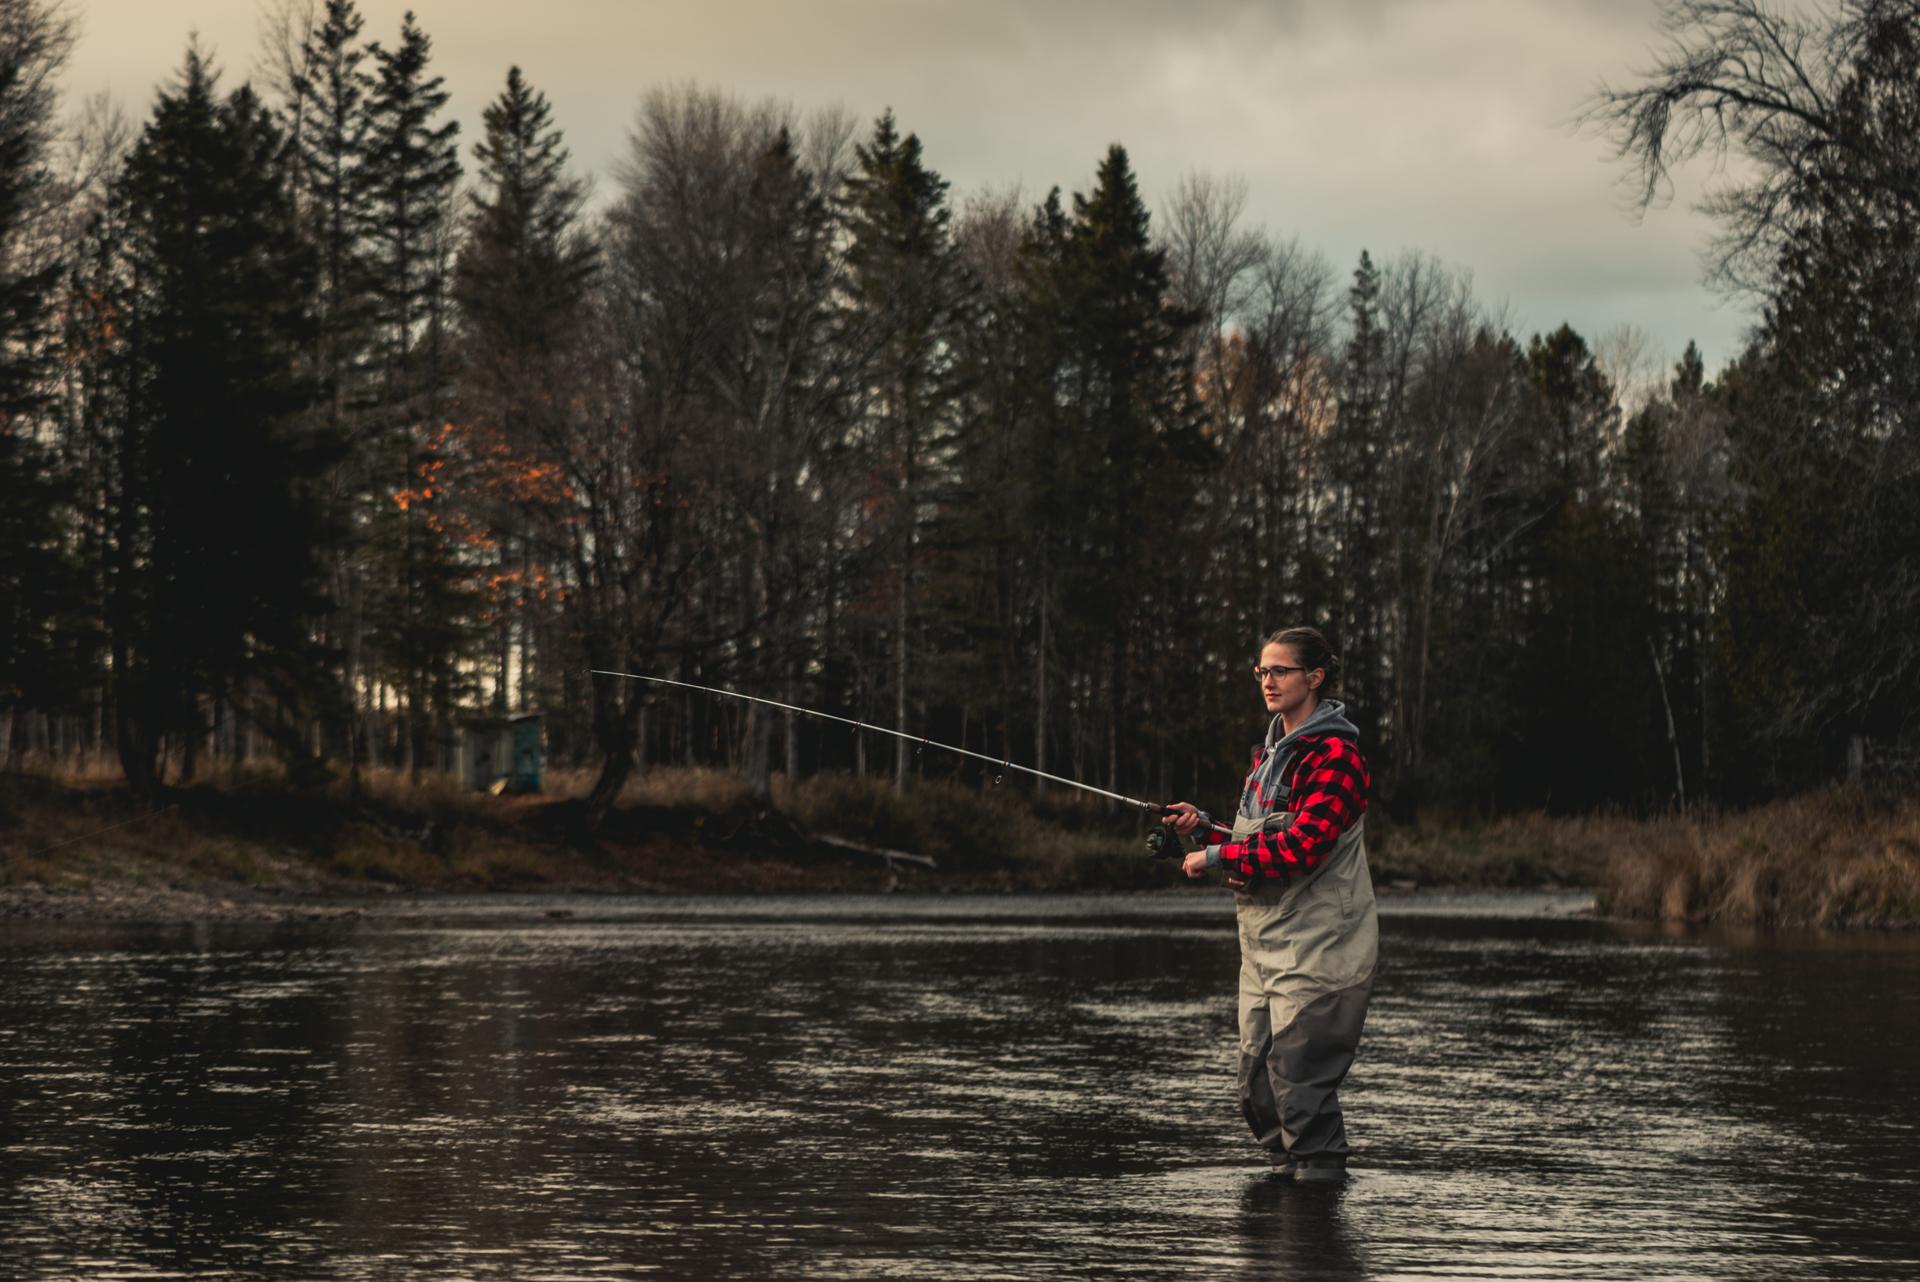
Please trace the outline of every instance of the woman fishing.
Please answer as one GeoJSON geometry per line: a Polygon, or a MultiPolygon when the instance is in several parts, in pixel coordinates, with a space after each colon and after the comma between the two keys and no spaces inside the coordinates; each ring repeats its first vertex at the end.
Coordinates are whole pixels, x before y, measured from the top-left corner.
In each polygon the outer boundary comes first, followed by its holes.
{"type": "Polygon", "coordinates": [[[1200,831],[1202,815],[1189,802],[1172,805],[1163,823],[1206,844],[1186,857],[1182,869],[1192,879],[1220,867],[1235,894],[1241,961],[1239,983],[1239,1084],[1243,1110],[1255,1138],[1266,1149],[1274,1175],[1302,1182],[1343,1182],[1350,1150],[1337,1092],[1353,1061],[1364,1024],[1377,957],[1378,922],[1362,832],[1371,776],[1342,703],[1329,697],[1337,690],[1341,664],[1316,628],[1298,627],[1275,632],[1266,640],[1254,671],[1271,720],[1263,746],[1255,748],[1232,828],[1200,831]]]}

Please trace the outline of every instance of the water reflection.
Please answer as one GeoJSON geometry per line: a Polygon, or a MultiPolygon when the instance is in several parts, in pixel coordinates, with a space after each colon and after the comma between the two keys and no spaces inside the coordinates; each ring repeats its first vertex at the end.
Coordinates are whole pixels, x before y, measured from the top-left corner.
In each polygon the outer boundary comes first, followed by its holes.
{"type": "Polygon", "coordinates": [[[1345,1189],[1300,1185],[1267,1177],[1247,1183],[1234,1229],[1240,1258],[1234,1276],[1271,1282],[1283,1279],[1324,1279],[1330,1282],[1367,1276],[1350,1243],[1346,1225],[1345,1189]]]}
{"type": "Polygon", "coordinates": [[[565,922],[510,900],[415,908],[350,927],[154,930],[0,926],[0,1276],[411,1277],[1391,1277],[1911,1277],[1920,1267],[1914,1054],[1920,1047],[1920,941],[1885,937],[1676,937],[1570,917],[1560,900],[1390,914],[1369,1034],[1348,1088],[1358,1174],[1343,1190],[1271,1181],[1237,1121],[1232,1088],[1234,938],[1226,905],[1198,895],[1162,899],[579,901],[565,922]]]}

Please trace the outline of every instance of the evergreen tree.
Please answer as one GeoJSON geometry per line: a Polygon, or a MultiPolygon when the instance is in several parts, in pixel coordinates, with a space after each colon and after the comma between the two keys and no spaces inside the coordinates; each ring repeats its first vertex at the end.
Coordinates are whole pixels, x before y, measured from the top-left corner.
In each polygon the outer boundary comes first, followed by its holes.
{"type": "Polygon", "coordinates": [[[475,146],[480,187],[470,197],[453,283],[461,319],[460,401],[463,421],[498,462],[484,515],[497,556],[492,607],[496,640],[495,708],[508,707],[513,628],[518,622],[520,692],[528,693],[538,598],[535,586],[564,545],[565,509],[558,486],[541,480],[552,442],[563,435],[579,336],[598,253],[581,225],[582,184],[566,174],[567,155],[544,95],[530,89],[517,66],[510,69],[505,89],[484,112],[485,137],[475,146]]]}
{"type": "Polygon", "coordinates": [[[483,112],[485,135],[475,147],[480,187],[472,193],[465,221],[466,239],[457,260],[454,287],[463,318],[462,340],[469,388],[482,388],[495,403],[511,403],[523,385],[526,362],[564,349],[568,334],[578,322],[579,303],[596,265],[597,253],[580,225],[585,187],[566,173],[568,155],[545,95],[529,88],[517,66],[509,70],[505,89],[483,112]]]}
{"type": "Polygon", "coordinates": [[[1748,769],[1771,783],[1799,784],[1837,772],[1853,741],[1895,744],[1920,734],[1920,446],[1920,332],[1913,303],[1920,290],[1920,176],[1912,140],[1920,134],[1920,18],[1890,13],[1865,35],[1834,97],[1832,126],[1847,144],[1822,150],[1783,250],[1761,332],[1727,384],[1732,465],[1743,499],[1725,527],[1726,603],[1720,620],[1724,665],[1740,715],[1740,740],[1757,749],[1748,769]]]}
{"type": "Polygon", "coordinates": [[[10,5],[0,27],[0,495],[0,673],[0,760],[7,759],[13,711],[20,706],[52,707],[72,696],[77,681],[55,629],[72,639],[80,611],[80,584],[69,534],[73,493],[43,432],[50,404],[52,294],[64,267],[31,244],[35,197],[47,185],[46,160],[54,124],[54,81],[72,44],[72,26],[52,8],[30,3],[10,5]]]}
{"type": "Polygon", "coordinates": [[[1672,794],[1683,808],[1706,787],[1711,759],[1706,678],[1716,577],[1709,553],[1710,533],[1727,508],[1725,437],[1697,346],[1690,341],[1663,395],[1647,404],[1625,429],[1612,480],[1633,525],[1634,561],[1641,575],[1643,599],[1651,604],[1654,628],[1646,641],[1662,704],[1663,726],[1657,728],[1673,759],[1672,794]]]}
{"type": "Polygon", "coordinates": [[[369,47],[376,71],[367,102],[365,182],[368,201],[367,231],[379,334],[377,339],[384,406],[406,418],[439,393],[427,363],[426,325],[447,283],[436,259],[435,246],[460,170],[456,144],[458,121],[434,122],[449,98],[442,77],[427,75],[432,43],[409,11],[405,16],[398,46],[391,51],[377,43],[369,47]]]}
{"type": "Polygon", "coordinates": [[[343,659],[342,701],[348,717],[343,750],[357,785],[365,735],[353,714],[364,690],[366,567],[357,554],[366,537],[377,498],[374,467],[380,436],[365,429],[372,394],[370,365],[375,320],[367,236],[371,214],[368,185],[369,142],[367,49],[359,40],[364,22],[353,0],[328,0],[320,20],[302,42],[290,101],[282,107],[291,148],[291,176],[304,229],[317,251],[316,331],[309,364],[321,387],[320,425],[342,449],[325,490],[329,519],[340,535],[328,552],[334,612],[328,630],[343,659]]]}
{"type": "MultiPolygon", "coordinates": [[[[1083,743],[1102,731],[1105,774],[1111,782],[1118,777],[1121,710],[1132,707],[1134,671],[1149,642],[1140,620],[1154,618],[1154,608],[1176,611],[1183,592],[1178,566],[1163,566],[1163,575],[1150,579],[1142,568],[1156,565],[1155,549],[1175,545],[1195,486],[1194,470],[1212,459],[1212,450],[1198,432],[1191,396],[1190,330],[1200,316],[1172,302],[1164,248],[1155,245],[1126,151],[1115,144],[1101,161],[1092,193],[1075,196],[1062,265],[1076,421],[1076,471],[1089,479],[1075,551],[1073,615],[1083,624],[1079,660],[1082,673],[1100,675],[1098,702],[1108,710],[1102,726],[1084,728],[1083,743]],[[1115,608],[1126,599],[1143,603],[1139,612],[1115,608]]],[[[1145,751],[1128,729],[1129,751],[1145,751]]]]}
{"type": "Polygon", "coordinates": [[[372,407],[369,451],[375,462],[375,519],[370,531],[370,639],[387,678],[404,700],[405,730],[400,745],[406,764],[416,773],[432,764],[434,740],[448,741],[455,700],[467,690],[459,661],[476,639],[472,619],[475,573],[461,564],[455,525],[445,510],[450,498],[451,437],[444,429],[450,372],[444,324],[449,283],[452,196],[460,171],[456,147],[457,122],[436,123],[448,97],[441,77],[428,75],[431,41],[407,12],[397,47],[369,46],[376,73],[367,101],[367,226],[374,318],[372,407]]]}
{"type": "MultiPolygon", "coordinates": [[[[214,75],[197,51],[190,51],[178,86],[162,93],[119,182],[126,231],[119,277],[126,283],[119,355],[126,400],[116,430],[117,486],[111,497],[114,545],[110,602],[117,741],[126,776],[138,792],[159,786],[162,738],[180,743],[189,761],[206,729],[208,703],[271,691],[274,707],[296,706],[320,670],[310,626],[323,601],[316,588],[315,549],[325,543],[316,511],[315,478],[328,459],[292,426],[313,401],[313,386],[294,371],[314,332],[311,308],[315,263],[275,164],[283,139],[248,88],[217,101],[214,75]]],[[[297,735],[283,722],[268,720],[292,755],[305,756],[297,735]]]]}
{"type": "MultiPolygon", "coordinates": [[[[1090,504],[1089,480],[1071,444],[1070,401],[1074,343],[1071,326],[1075,302],[1069,268],[1070,221],[1055,187],[1034,211],[1020,248],[1016,316],[1023,362],[1012,400],[1025,413],[1009,416],[1008,426],[1020,436],[1007,452],[1011,463],[1003,529],[1026,533],[1020,586],[1009,594],[1019,610],[1015,644],[1032,655],[1033,766],[1041,770],[1057,770],[1052,748],[1053,710],[1062,683],[1058,678],[1061,658],[1070,651],[1068,609],[1062,585],[1071,582],[1077,549],[1073,541],[1074,523],[1090,504]]],[[[1044,782],[1035,780],[1036,792],[1044,791],[1044,782]]]]}
{"type": "Polygon", "coordinates": [[[1324,561],[1317,546],[1309,554],[1305,588],[1319,590],[1308,597],[1307,615],[1335,621],[1329,637],[1344,658],[1343,688],[1356,720],[1370,740],[1378,741],[1384,691],[1377,679],[1383,647],[1380,611],[1384,593],[1389,497],[1385,492],[1385,456],[1392,412],[1386,340],[1380,317],[1382,276],[1363,249],[1348,295],[1349,333],[1342,367],[1339,408],[1325,451],[1325,485],[1333,505],[1322,538],[1310,540],[1310,545],[1325,544],[1324,561]],[[1321,570],[1331,581],[1317,582],[1313,570],[1321,570]]]}
{"type": "Polygon", "coordinates": [[[329,421],[336,432],[346,433],[350,408],[364,398],[364,365],[371,336],[371,281],[366,240],[371,215],[368,185],[369,122],[366,107],[371,78],[362,67],[368,52],[358,41],[363,22],[353,0],[327,0],[323,22],[306,43],[304,58],[306,73],[296,86],[302,125],[298,168],[300,209],[319,254],[318,337],[315,366],[327,394],[329,421]]]}
{"type": "Polygon", "coordinates": [[[1513,560],[1505,566],[1516,595],[1508,625],[1523,644],[1506,691],[1516,707],[1504,745],[1503,784],[1509,805],[1549,805],[1578,812],[1609,799],[1644,800],[1656,786],[1650,737],[1657,723],[1658,697],[1647,641],[1655,626],[1629,531],[1618,508],[1601,492],[1603,456],[1611,441],[1618,411],[1614,393],[1582,337],[1565,324],[1549,335],[1532,339],[1524,359],[1534,391],[1534,449],[1521,499],[1537,518],[1514,546],[1513,560]]]}
{"type": "MultiPolygon", "coordinates": [[[[854,334],[871,355],[866,369],[868,431],[876,462],[872,477],[885,494],[889,572],[892,579],[893,714],[896,725],[908,724],[909,656],[917,623],[917,580],[925,574],[920,547],[929,509],[949,470],[954,439],[949,409],[957,395],[954,340],[961,302],[961,282],[951,243],[947,183],[923,164],[921,143],[915,135],[900,136],[890,110],[877,119],[870,141],[856,149],[858,167],[847,183],[846,222],[851,238],[846,289],[854,334]]],[[[895,790],[905,790],[910,752],[905,741],[895,741],[895,790]]],[[[918,674],[922,685],[932,672],[918,674]]]]}

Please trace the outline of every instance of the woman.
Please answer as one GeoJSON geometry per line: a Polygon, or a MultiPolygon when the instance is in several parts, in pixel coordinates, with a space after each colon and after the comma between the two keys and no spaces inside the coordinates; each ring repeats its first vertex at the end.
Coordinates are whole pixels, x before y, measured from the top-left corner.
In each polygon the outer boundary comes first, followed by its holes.
{"type": "Polygon", "coordinates": [[[1337,1093],[1360,1042],[1377,955],[1377,920],[1361,823],[1371,779],[1342,703],[1328,697],[1337,689],[1341,663],[1315,628],[1299,627],[1276,632],[1265,642],[1255,671],[1271,721],[1264,746],[1255,749],[1232,829],[1195,832],[1201,817],[1190,803],[1178,803],[1163,822],[1207,843],[1187,856],[1182,869],[1194,879],[1219,866],[1235,890],[1241,952],[1239,992],[1239,1080],[1243,1111],[1276,1176],[1307,1182],[1342,1182],[1349,1150],[1337,1093]]]}

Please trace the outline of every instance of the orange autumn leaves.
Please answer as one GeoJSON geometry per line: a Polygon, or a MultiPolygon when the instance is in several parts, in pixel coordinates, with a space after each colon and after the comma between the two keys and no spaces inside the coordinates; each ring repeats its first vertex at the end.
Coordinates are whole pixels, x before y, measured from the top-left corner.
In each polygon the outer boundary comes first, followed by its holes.
{"type": "MultiPolygon", "coordinates": [[[[523,541],[513,537],[518,514],[535,507],[566,507],[576,502],[576,492],[566,483],[561,465],[515,452],[498,429],[446,420],[434,427],[416,429],[408,469],[408,484],[390,493],[395,509],[421,520],[429,533],[448,547],[470,583],[483,591],[490,605],[485,621],[495,623],[535,604],[561,600],[566,591],[550,568],[534,559],[523,541]],[[518,564],[507,564],[509,545],[518,564]]],[[[583,516],[576,513],[562,515],[563,523],[576,523],[583,516]]]]}

